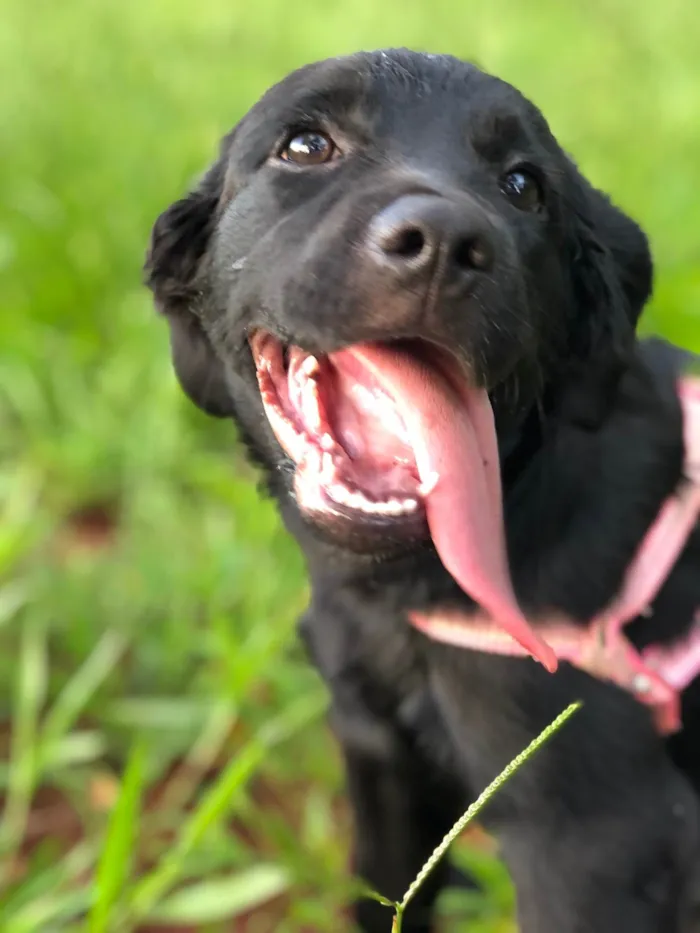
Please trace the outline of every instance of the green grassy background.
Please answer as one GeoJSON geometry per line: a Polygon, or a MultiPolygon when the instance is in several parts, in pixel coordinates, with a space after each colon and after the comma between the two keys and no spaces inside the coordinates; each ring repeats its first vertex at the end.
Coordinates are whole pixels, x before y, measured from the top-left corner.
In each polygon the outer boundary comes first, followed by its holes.
{"type": "MultiPolygon", "coordinates": [[[[343,930],[342,908],[348,896],[347,824],[337,752],[322,723],[326,694],[295,641],[293,625],[305,597],[301,562],[268,504],[261,506],[230,426],[206,421],[182,398],[170,371],[165,332],[140,284],[140,269],[151,222],[212,159],[218,139],[274,79],[307,60],[366,47],[405,45],[469,57],[514,83],[542,107],[559,138],[589,176],[641,221],[650,234],[658,265],[657,291],[643,326],[700,349],[700,12],[695,1],[423,0],[257,0],[3,0],[0,10],[0,831],[0,928],[8,933],[184,929],[252,933],[343,930]]],[[[445,929],[487,933],[510,930],[511,891],[502,871],[478,838],[457,854],[485,880],[485,895],[444,898],[445,929]]]]}

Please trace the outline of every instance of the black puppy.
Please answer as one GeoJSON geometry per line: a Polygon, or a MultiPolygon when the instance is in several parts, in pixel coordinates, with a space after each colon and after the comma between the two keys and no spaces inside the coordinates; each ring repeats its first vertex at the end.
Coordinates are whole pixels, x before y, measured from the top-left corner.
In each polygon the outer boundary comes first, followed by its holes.
{"type": "MultiPolygon", "coordinates": [[[[219,158],[193,193],[171,206],[156,222],[147,265],[148,282],[170,326],[175,369],[188,396],[212,415],[234,418],[308,564],[313,596],[300,630],[332,693],[332,723],[343,748],[355,817],[357,871],[387,897],[400,897],[427,856],[476,793],[574,698],[585,708],[496,799],[486,814],[517,887],[520,928],[526,933],[668,933],[694,929],[699,851],[697,793],[700,788],[700,680],[683,692],[682,729],[665,738],[639,697],[601,677],[556,660],[546,642],[547,620],[564,617],[584,630],[621,590],[627,569],[663,504],[684,482],[683,422],[675,384],[686,357],[662,342],[638,342],[634,327],[651,290],[652,270],[647,241],[637,226],[585,181],[554,139],[540,112],[509,85],[451,57],[390,50],[326,61],[303,68],[270,90],[224,141],[219,158]],[[477,617],[543,662],[457,648],[431,637],[430,614],[449,609],[462,632],[477,617]]],[[[638,649],[686,637],[700,602],[700,532],[696,526],[658,595],[625,630],[638,649]]],[[[437,871],[406,917],[407,933],[429,930],[432,905],[446,876],[437,871]]],[[[359,926],[367,933],[389,930],[389,912],[365,901],[358,906],[359,926]]]]}

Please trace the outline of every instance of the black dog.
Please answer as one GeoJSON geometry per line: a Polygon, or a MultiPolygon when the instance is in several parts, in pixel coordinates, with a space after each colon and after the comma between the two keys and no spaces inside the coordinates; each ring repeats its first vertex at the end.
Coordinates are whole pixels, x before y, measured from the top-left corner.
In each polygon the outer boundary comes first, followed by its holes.
{"type": "MultiPolygon", "coordinates": [[[[313,595],[300,631],[332,692],[333,725],[344,752],[356,825],[356,870],[387,897],[400,897],[434,846],[477,792],[571,701],[582,698],[584,709],[500,794],[485,814],[517,887],[520,928],[526,933],[670,933],[696,928],[699,854],[697,793],[700,788],[700,679],[683,692],[682,730],[663,738],[646,706],[628,690],[564,662],[554,675],[532,661],[453,647],[417,630],[417,620],[443,609],[460,612],[465,632],[478,609],[552,670],[555,660],[541,636],[553,615],[585,628],[619,593],[627,569],[665,501],[684,484],[683,420],[675,381],[688,362],[681,350],[635,338],[636,321],[651,291],[652,270],[647,241],[637,226],[585,181],[554,139],[539,111],[512,87],[454,58],[393,50],[331,60],[303,68],[269,91],[224,141],[220,157],[194,192],[169,208],[156,223],[147,265],[149,285],[170,326],[175,369],[188,396],[213,415],[235,419],[308,563],[313,595]]],[[[689,632],[700,601],[700,530],[696,525],[660,592],[626,630],[636,647],[672,643],[689,632]]],[[[445,879],[444,869],[424,888],[405,921],[408,933],[429,930],[432,904],[445,879]]],[[[390,913],[371,902],[361,902],[357,920],[366,933],[390,929],[390,913]]]]}

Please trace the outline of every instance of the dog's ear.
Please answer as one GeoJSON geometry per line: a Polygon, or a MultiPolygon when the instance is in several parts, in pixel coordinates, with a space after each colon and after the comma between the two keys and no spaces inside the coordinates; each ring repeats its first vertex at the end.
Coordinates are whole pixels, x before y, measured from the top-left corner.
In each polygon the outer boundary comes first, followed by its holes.
{"type": "Polygon", "coordinates": [[[647,237],[635,222],[612,204],[608,197],[579,176],[574,207],[574,219],[572,267],[578,319],[574,328],[574,355],[585,358],[603,353],[623,354],[631,344],[638,319],[652,289],[653,270],[647,237]]]}
{"type": "Polygon", "coordinates": [[[223,364],[215,353],[197,318],[191,315],[170,315],[168,319],[170,330],[170,345],[174,369],[181,387],[194,404],[210,415],[222,418],[231,417],[234,413],[233,402],[226,383],[223,364]]]}
{"type": "Polygon", "coordinates": [[[613,205],[607,195],[584,182],[588,203],[588,224],[597,240],[608,252],[616,274],[622,287],[627,317],[635,328],[642,311],[651,294],[653,286],[653,264],[647,237],[638,224],[622,211],[613,205]]]}
{"type": "Polygon", "coordinates": [[[226,168],[225,157],[222,150],[222,156],[207,173],[194,191],[165,210],[154,224],[145,265],[146,283],[152,291],[157,309],[167,318],[171,332],[171,350],[175,371],[182,388],[195,404],[210,414],[220,417],[233,415],[232,401],[226,386],[223,367],[202,327],[198,311],[202,300],[200,275],[202,262],[217,221],[226,168]]]}
{"type": "Polygon", "coordinates": [[[574,294],[574,319],[569,326],[569,350],[566,379],[571,384],[578,382],[580,391],[573,392],[571,396],[586,399],[585,408],[576,414],[577,419],[594,427],[604,417],[634,342],[637,321],[652,289],[653,267],[647,238],[638,225],[576,171],[570,204],[571,264],[574,294]]]}

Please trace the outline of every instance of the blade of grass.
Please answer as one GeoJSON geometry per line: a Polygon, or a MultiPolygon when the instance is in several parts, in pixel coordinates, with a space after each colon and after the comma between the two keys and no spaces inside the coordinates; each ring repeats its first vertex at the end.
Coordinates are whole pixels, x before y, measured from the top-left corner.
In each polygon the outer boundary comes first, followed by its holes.
{"type": "Polygon", "coordinates": [[[16,581],[7,584],[0,589],[0,628],[8,623],[26,604],[29,600],[30,596],[29,588],[25,583],[16,581]]]}
{"type": "Polygon", "coordinates": [[[40,931],[51,932],[64,929],[64,924],[83,915],[90,902],[90,891],[86,888],[80,888],[56,894],[30,906],[17,917],[10,920],[3,928],[4,933],[36,933],[40,931]]]}
{"type": "Polygon", "coordinates": [[[260,765],[271,748],[293,735],[320,715],[326,704],[325,694],[319,692],[296,703],[269,723],[249,742],[245,745],[203,797],[198,806],[185,822],[170,851],[156,868],[136,885],[131,902],[131,920],[141,920],[151,915],[171,887],[179,880],[185,860],[215,821],[224,815],[260,765]]]}
{"type": "MultiPolygon", "coordinates": [[[[514,774],[580,709],[582,704],[576,701],[568,707],[537,737],[514,759],[505,768],[487,787],[471,805],[438,845],[404,895],[401,901],[395,905],[396,912],[392,927],[392,933],[401,933],[402,917],[407,907],[422,885],[453,843],[471,821],[514,774]]],[[[386,899],[374,896],[381,903],[386,903],[386,899]]]]}
{"type": "Polygon", "coordinates": [[[59,695],[45,718],[41,740],[41,765],[45,764],[51,756],[52,749],[70,729],[93,695],[115,666],[127,646],[127,639],[121,632],[107,631],[85,661],[69,680],[59,695]]]}
{"type": "Polygon", "coordinates": [[[3,859],[4,871],[0,871],[0,878],[10,870],[13,855],[21,845],[25,835],[27,819],[36,781],[37,750],[36,745],[39,717],[46,690],[47,672],[46,629],[43,620],[35,617],[27,620],[22,630],[14,704],[13,729],[6,803],[0,826],[0,855],[3,859]]]}
{"type": "Polygon", "coordinates": [[[91,894],[88,888],[82,885],[73,886],[94,864],[96,853],[95,846],[80,842],[58,865],[51,866],[33,879],[29,899],[25,893],[24,901],[18,906],[9,905],[2,913],[2,930],[6,933],[34,933],[62,928],[63,923],[82,915],[89,906],[91,894]]]}
{"type": "Polygon", "coordinates": [[[254,909],[283,894],[289,887],[289,875],[281,866],[260,864],[238,874],[224,878],[209,879],[174,892],[149,916],[149,920],[156,923],[168,923],[200,925],[228,920],[254,909]]]}
{"type": "Polygon", "coordinates": [[[168,784],[163,794],[159,808],[162,813],[169,813],[182,810],[189,801],[206,771],[213,765],[221,751],[235,721],[236,715],[235,705],[228,700],[223,700],[214,705],[201,734],[190,750],[179,771],[168,784]]]}
{"type": "Polygon", "coordinates": [[[94,888],[94,901],[89,920],[89,933],[106,933],[111,928],[113,910],[125,887],[129,876],[144,779],[145,746],[142,741],[137,741],[131,751],[122,782],[118,799],[111,815],[107,834],[97,870],[94,888]]]}
{"type": "Polygon", "coordinates": [[[96,846],[92,843],[80,842],[61,859],[32,874],[0,907],[0,929],[9,933],[16,930],[26,933],[44,928],[37,918],[41,917],[45,923],[51,916],[52,908],[48,905],[53,904],[57,892],[70,886],[84,876],[94,865],[97,854],[96,846]]]}

